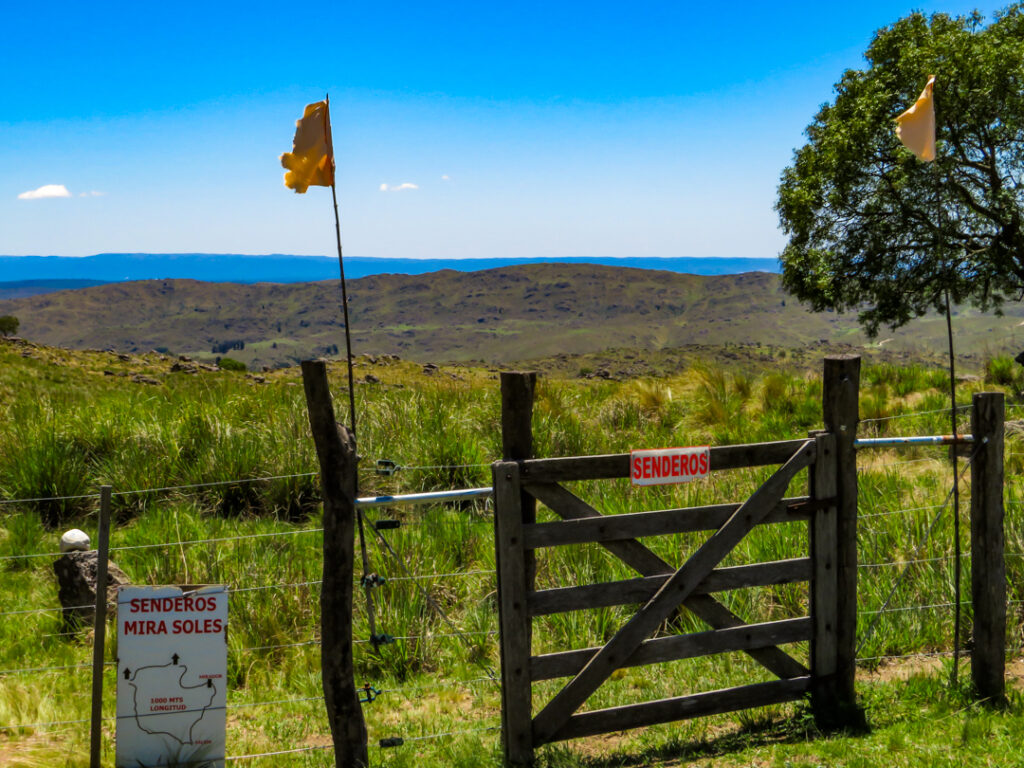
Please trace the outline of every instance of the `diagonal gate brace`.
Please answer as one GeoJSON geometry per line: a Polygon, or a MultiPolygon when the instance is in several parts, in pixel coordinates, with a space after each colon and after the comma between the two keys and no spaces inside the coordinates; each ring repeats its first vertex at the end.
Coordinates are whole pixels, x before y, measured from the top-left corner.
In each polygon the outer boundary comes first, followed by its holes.
{"type": "Polygon", "coordinates": [[[746,535],[754,527],[759,523],[782,498],[795,475],[815,459],[815,442],[808,439],[797,452],[764,483],[665,583],[659,590],[591,659],[583,668],[533,719],[533,734],[535,743],[547,743],[562,729],[576,711],[617,668],[636,651],[640,644],[652,634],[746,535]]]}
{"type": "MultiPolygon", "coordinates": [[[[598,517],[602,514],[562,486],[555,483],[529,483],[524,489],[564,519],[576,519],[598,517]]],[[[675,568],[636,539],[600,542],[599,544],[645,577],[675,573],[675,568]]],[[[691,595],[683,602],[684,606],[713,629],[728,629],[743,626],[747,623],[712,595],[691,595]]],[[[801,677],[808,674],[808,668],[775,645],[762,648],[744,650],[748,655],[771,672],[781,678],[801,677]]]]}

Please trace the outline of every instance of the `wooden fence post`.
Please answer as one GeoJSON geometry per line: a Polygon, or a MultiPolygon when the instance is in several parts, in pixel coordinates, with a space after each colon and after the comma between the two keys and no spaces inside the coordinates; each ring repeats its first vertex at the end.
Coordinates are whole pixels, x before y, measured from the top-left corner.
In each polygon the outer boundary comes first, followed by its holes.
{"type": "Polygon", "coordinates": [[[1005,701],[1004,673],[1005,661],[1006,591],[1003,487],[1004,475],[1004,397],[1002,393],[987,392],[974,394],[972,411],[973,457],[971,464],[971,527],[973,631],[973,648],[971,652],[971,669],[973,683],[978,696],[998,705],[1005,701]]]}
{"type": "Polygon", "coordinates": [[[825,729],[842,720],[840,702],[841,689],[837,684],[837,599],[837,564],[839,549],[836,507],[834,503],[836,488],[835,436],[827,431],[814,436],[817,444],[816,459],[810,473],[810,496],[817,501],[832,499],[834,504],[813,511],[810,522],[810,554],[813,571],[810,593],[810,605],[812,621],[812,637],[810,647],[810,665],[813,681],[811,690],[812,706],[816,721],[825,729]]]}
{"type": "Polygon", "coordinates": [[[100,506],[97,539],[97,567],[95,613],[94,618],[94,634],[91,723],[90,740],[90,768],[101,768],[103,675],[103,665],[105,646],[107,595],[107,579],[109,564],[109,543],[112,487],[108,485],[100,487],[100,506]]]}
{"type": "Polygon", "coordinates": [[[350,430],[336,421],[328,383],[326,364],[321,360],[306,360],[301,363],[309,420],[319,460],[324,509],[323,520],[323,577],[321,597],[321,669],[325,703],[334,745],[336,768],[365,768],[369,765],[366,727],[354,677],[352,633],[356,476],[357,464],[355,439],[350,430]]]}
{"type": "MultiPolygon", "coordinates": [[[[533,759],[531,728],[531,683],[529,661],[532,651],[532,623],[526,610],[525,592],[534,590],[536,566],[533,550],[523,550],[521,533],[522,525],[536,522],[536,500],[521,490],[518,468],[496,464],[494,477],[496,526],[496,556],[500,582],[504,581],[510,595],[519,595],[515,581],[520,578],[525,588],[520,599],[499,595],[499,625],[501,629],[503,747],[506,764],[529,764],[533,759]],[[517,521],[499,517],[499,508],[506,510],[511,502],[519,512],[517,521]],[[510,493],[518,493],[518,499],[512,500],[510,493]]],[[[501,372],[501,398],[502,451],[504,462],[517,462],[533,458],[532,415],[537,374],[533,372],[501,372]]]]}
{"type": "Polygon", "coordinates": [[[836,539],[837,545],[835,618],[836,649],[834,686],[836,726],[859,726],[863,724],[863,713],[857,706],[855,688],[857,608],[857,537],[858,481],[854,442],[859,418],[859,392],[860,356],[842,355],[825,357],[823,376],[823,419],[826,430],[835,436],[836,539]]]}

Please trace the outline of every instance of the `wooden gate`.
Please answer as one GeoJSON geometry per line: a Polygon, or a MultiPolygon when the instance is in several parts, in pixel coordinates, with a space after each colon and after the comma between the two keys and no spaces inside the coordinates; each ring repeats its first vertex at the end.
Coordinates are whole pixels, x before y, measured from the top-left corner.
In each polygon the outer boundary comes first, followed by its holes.
{"type": "Polygon", "coordinates": [[[775,473],[743,503],[604,516],[561,484],[573,481],[629,477],[629,454],[497,462],[493,465],[502,676],[502,729],[506,761],[528,764],[536,747],[546,743],[788,701],[810,694],[816,713],[834,710],[843,691],[837,674],[837,576],[839,561],[836,506],[836,442],[833,434],[821,433],[807,439],[710,448],[710,470],[781,464],[775,473]],[[768,682],[581,713],[576,711],[616,669],[742,650],[780,679],[768,682]],[[637,603],[644,604],[604,646],[532,656],[532,617],[558,612],[637,603]],[[534,551],[541,548],[596,542],[639,573],[639,579],[543,590],[534,590],[534,551]],[[809,616],[748,625],[712,595],[721,590],[810,581],[809,616]],[[717,565],[755,526],[795,520],[809,519],[809,557],[723,568],[717,565]],[[709,530],[715,532],[681,565],[671,565],[637,540],[641,537],[709,530]],[[652,638],[653,633],[682,605],[711,627],[710,631],[652,638]],[[532,704],[532,682],[563,677],[573,678],[534,715],[532,704]],[[777,646],[798,641],[810,641],[810,669],[777,646]],[[804,468],[809,468],[809,495],[785,498],[791,480],[804,468]],[[544,504],[563,520],[534,523],[535,500],[544,504]]]}

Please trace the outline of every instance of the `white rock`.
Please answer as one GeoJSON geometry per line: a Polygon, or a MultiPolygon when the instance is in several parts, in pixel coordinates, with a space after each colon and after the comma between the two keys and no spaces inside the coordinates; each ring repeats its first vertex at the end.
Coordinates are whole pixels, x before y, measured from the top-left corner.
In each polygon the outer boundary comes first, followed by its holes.
{"type": "Polygon", "coordinates": [[[78,529],[71,529],[63,534],[60,540],[60,551],[63,553],[74,551],[86,551],[90,549],[90,538],[86,533],[78,529]]]}

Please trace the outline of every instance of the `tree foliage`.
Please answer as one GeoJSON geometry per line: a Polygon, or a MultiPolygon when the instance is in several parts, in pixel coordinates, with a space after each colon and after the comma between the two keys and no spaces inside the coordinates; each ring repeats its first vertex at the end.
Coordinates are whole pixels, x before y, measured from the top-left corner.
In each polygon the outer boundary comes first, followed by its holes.
{"type": "Polygon", "coordinates": [[[0,316],[0,334],[7,336],[17,333],[20,323],[17,317],[10,315],[0,316]]]}
{"type": "Polygon", "coordinates": [[[806,131],[808,143],[796,152],[794,164],[783,172],[776,208],[789,241],[782,255],[784,286],[816,311],[857,309],[861,324],[873,336],[882,324],[897,327],[933,308],[942,309],[946,289],[954,302],[973,302],[984,309],[997,308],[1008,299],[1020,299],[1024,290],[1024,232],[1022,226],[1024,159],[1024,5],[1017,4],[1000,13],[987,25],[978,13],[964,17],[912,14],[877,32],[865,56],[868,68],[846,71],[837,85],[834,103],[824,105],[806,131]],[[935,99],[938,158],[932,163],[923,163],[901,145],[895,134],[895,117],[914,103],[930,74],[936,74],[935,99]]]}

